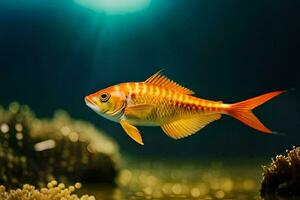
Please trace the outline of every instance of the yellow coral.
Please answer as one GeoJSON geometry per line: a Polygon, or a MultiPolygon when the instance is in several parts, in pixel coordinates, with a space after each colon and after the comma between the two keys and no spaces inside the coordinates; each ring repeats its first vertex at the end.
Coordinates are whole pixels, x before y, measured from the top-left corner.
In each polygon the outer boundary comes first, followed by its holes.
{"type": "MultiPolygon", "coordinates": [[[[22,186],[25,182],[38,186],[45,186],[45,183],[54,179],[68,183],[74,180],[97,183],[101,182],[112,183],[118,171],[117,166],[119,159],[118,145],[111,138],[88,122],[80,120],[73,119],[64,111],[56,111],[52,119],[41,119],[36,117],[29,107],[14,102],[10,104],[7,110],[3,109],[0,105],[0,159],[1,166],[0,175],[0,184],[4,185],[8,188],[14,188],[22,186]]],[[[47,184],[48,189],[55,187],[58,183],[54,181],[47,184]]],[[[59,185],[64,188],[63,185],[59,185]]]]}
{"type": "Polygon", "coordinates": [[[72,185],[65,189],[63,183],[58,184],[57,186],[57,181],[52,181],[47,184],[48,187],[37,189],[36,190],[34,186],[28,184],[24,184],[22,188],[23,189],[18,189],[6,191],[6,188],[2,185],[0,185],[0,199],[3,200],[13,200],[17,199],[28,200],[95,200],[94,196],[85,195],[81,196],[81,197],[76,194],[72,194],[78,188],[74,186],[79,183],[72,185]]]}

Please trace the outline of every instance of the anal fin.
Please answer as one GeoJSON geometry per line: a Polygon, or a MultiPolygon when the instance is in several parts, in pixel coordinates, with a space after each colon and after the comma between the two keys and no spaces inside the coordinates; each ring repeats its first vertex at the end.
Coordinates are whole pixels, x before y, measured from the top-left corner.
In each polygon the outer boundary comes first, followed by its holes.
{"type": "Polygon", "coordinates": [[[138,129],[134,126],[130,124],[125,120],[121,120],[120,123],[122,127],[129,137],[131,138],[138,143],[142,145],[144,145],[143,141],[138,129]]]}
{"type": "Polygon", "coordinates": [[[174,139],[178,139],[186,137],[195,133],[210,123],[221,118],[221,114],[211,114],[209,115],[201,115],[193,116],[181,119],[178,119],[161,125],[162,130],[170,137],[174,139]]]}

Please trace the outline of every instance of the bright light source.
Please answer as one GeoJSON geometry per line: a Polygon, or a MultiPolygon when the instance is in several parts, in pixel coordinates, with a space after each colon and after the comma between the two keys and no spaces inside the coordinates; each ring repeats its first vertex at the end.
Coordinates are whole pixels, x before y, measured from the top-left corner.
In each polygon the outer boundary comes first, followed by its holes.
{"type": "Polygon", "coordinates": [[[150,4],[150,0],[75,0],[77,3],[86,7],[92,9],[96,11],[104,12],[108,14],[122,14],[139,11],[145,8],[150,4]]]}

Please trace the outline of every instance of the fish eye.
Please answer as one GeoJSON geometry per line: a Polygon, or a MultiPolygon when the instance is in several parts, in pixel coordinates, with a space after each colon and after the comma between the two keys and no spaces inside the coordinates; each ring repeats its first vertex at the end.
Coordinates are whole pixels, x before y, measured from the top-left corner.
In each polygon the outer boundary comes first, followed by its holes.
{"type": "Polygon", "coordinates": [[[100,96],[100,101],[103,102],[107,102],[109,99],[110,95],[107,93],[102,93],[100,96]]]}

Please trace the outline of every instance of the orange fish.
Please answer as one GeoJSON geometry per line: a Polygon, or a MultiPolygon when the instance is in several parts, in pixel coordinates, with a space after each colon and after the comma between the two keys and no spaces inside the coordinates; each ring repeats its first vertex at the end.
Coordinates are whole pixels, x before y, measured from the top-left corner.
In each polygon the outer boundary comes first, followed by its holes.
{"type": "Polygon", "coordinates": [[[139,130],[134,126],[160,126],[165,133],[170,137],[176,139],[183,138],[193,134],[200,130],[210,123],[221,118],[221,114],[226,114],[239,120],[245,124],[264,133],[274,133],[262,124],[256,116],[252,113],[252,109],[264,103],[274,97],[286,91],[283,90],[268,93],[240,102],[231,104],[227,104],[220,101],[214,101],[202,99],[194,96],[194,92],[169,79],[159,71],[143,82],[133,82],[123,83],[106,88],[89,95],[85,97],[86,104],[97,113],[110,120],[120,123],[126,133],[139,144],[144,145],[139,130]]]}

